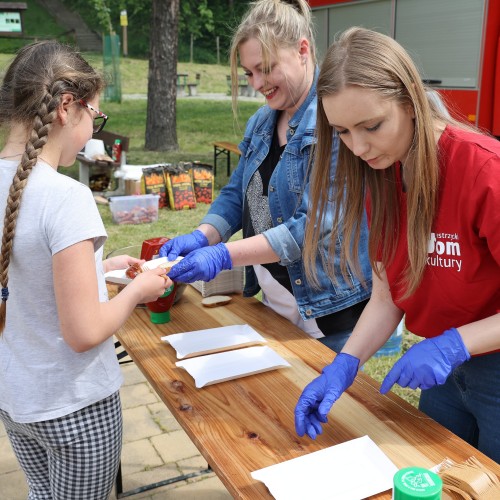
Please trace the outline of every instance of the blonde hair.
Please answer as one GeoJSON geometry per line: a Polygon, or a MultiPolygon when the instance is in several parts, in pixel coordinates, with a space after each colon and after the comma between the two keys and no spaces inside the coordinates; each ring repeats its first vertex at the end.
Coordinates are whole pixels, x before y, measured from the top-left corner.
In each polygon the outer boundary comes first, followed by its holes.
{"type": "Polygon", "coordinates": [[[365,208],[365,196],[369,193],[371,204],[371,225],[369,235],[369,258],[374,272],[380,277],[375,262],[381,260],[386,267],[393,259],[399,237],[399,208],[397,198],[395,165],[383,170],[372,169],[368,164],[355,155],[340,141],[337,167],[333,180],[329,183],[333,131],[323,110],[322,99],[342,91],[347,86],[356,86],[376,92],[383,97],[414,109],[414,135],[407,161],[410,167],[403,170],[404,182],[407,187],[407,215],[408,267],[399,285],[403,286],[405,298],[413,293],[422,279],[427,257],[427,245],[436,212],[439,181],[439,167],[435,131],[436,123],[456,123],[434,104],[430,103],[417,68],[403,47],[390,37],[367,29],[353,27],[343,32],[328,50],[321,68],[317,86],[318,103],[317,122],[317,143],[310,190],[309,222],[306,229],[304,254],[306,273],[313,282],[317,282],[315,263],[320,235],[320,222],[326,216],[327,206],[332,200],[335,206],[328,260],[323,258],[326,269],[334,280],[332,261],[336,243],[341,236],[341,271],[346,276],[349,265],[359,277],[358,249],[365,208]]]}
{"type": "Polygon", "coordinates": [[[42,149],[47,142],[63,94],[71,94],[76,99],[90,100],[98,94],[104,86],[103,78],[72,48],[53,41],[44,41],[27,45],[20,50],[6,72],[0,91],[0,125],[22,124],[26,127],[28,139],[19,165],[15,174],[9,191],[5,213],[1,247],[0,270],[0,282],[2,289],[2,299],[0,307],[0,335],[5,328],[6,312],[6,304],[8,296],[8,272],[19,210],[23,192],[30,174],[42,149]]]}
{"type": "Polygon", "coordinates": [[[263,68],[270,68],[271,58],[277,54],[278,49],[297,47],[301,38],[306,38],[310,43],[310,47],[312,62],[315,63],[314,40],[310,7],[306,0],[260,0],[250,4],[250,7],[233,35],[230,51],[231,83],[232,105],[235,115],[237,111],[238,81],[238,53],[240,45],[252,38],[258,40],[262,48],[263,68]]]}

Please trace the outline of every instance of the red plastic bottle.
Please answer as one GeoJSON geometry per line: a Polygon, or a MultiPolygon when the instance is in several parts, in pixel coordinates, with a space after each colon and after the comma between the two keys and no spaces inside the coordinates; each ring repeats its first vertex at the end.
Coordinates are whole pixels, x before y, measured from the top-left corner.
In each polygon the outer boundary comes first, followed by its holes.
{"type": "MultiPolygon", "coordinates": [[[[170,321],[170,310],[174,302],[178,284],[175,283],[166,290],[164,294],[155,301],[146,303],[146,307],[149,309],[151,322],[158,324],[166,323],[170,321]]],[[[156,237],[144,241],[142,245],[141,254],[141,259],[148,261],[156,258],[162,245],[170,239],[166,237],[156,237]]]]}
{"type": "Polygon", "coordinates": [[[177,283],[174,284],[164,291],[166,292],[155,301],[146,303],[146,307],[150,310],[150,318],[151,322],[157,324],[161,324],[166,323],[170,321],[170,309],[172,308],[177,288],[177,283]]]}
{"type": "Polygon", "coordinates": [[[116,139],[115,142],[112,147],[112,160],[117,163],[121,163],[121,154],[122,150],[121,141],[120,139],[116,139]]]}
{"type": "Polygon", "coordinates": [[[157,257],[160,249],[163,245],[165,243],[171,239],[167,237],[157,237],[143,241],[141,251],[141,259],[145,259],[147,261],[151,260],[157,257]]]}

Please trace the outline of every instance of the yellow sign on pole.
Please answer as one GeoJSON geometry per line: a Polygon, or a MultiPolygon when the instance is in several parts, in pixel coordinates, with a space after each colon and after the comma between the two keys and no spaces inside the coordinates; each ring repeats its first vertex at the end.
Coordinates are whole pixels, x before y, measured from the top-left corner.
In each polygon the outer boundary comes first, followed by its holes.
{"type": "Polygon", "coordinates": [[[127,10],[122,10],[120,13],[120,25],[123,26],[128,26],[127,10]]]}

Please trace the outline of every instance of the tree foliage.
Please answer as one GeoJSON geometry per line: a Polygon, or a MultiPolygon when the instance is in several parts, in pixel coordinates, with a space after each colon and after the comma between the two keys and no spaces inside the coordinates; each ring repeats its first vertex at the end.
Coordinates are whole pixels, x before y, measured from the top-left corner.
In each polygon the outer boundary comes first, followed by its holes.
{"type": "Polygon", "coordinates": [[[113,33],[113,28],[111,20],[110,10],[107,4],[106,0],[89,0],[89,1],[95,12],[97,23],[102,30],[107,33],[113,33]]]}
{"type": "Polygon", "coordinates": [[[196,38],[202,37],[206,33],[212,33],[214,29],[214,23],[213,12],[208,6],[208,0],[182,0],[180,6],[179,31],[181,34],[186,33],[192,34],[196,38]]]}
{"type": "MultiPolygon", "coordinates": [[[[181,0],[180,5],[178,38],[179,42],[178,57],[181,61],[189,61],[189,47],[192,33],[195,39],[194,62],[213,63],[217,62],[216,45],[216,37],[219,37],[222,63],[227,60],[227,52],[230,42],[232,31],[239,22],[243,13],[248,8],[249,0],[181,0]]],[[[152,1],[148,0],[62,0],[66,5],[79,13],[89,26],[99,32],[110,32],[107,15],[114,31],[121,36],[120,17],[120,11],[126,9],[128,18],[128,52],[130,56],[149,58],[149,49],[151,30],[152,1]]]]}

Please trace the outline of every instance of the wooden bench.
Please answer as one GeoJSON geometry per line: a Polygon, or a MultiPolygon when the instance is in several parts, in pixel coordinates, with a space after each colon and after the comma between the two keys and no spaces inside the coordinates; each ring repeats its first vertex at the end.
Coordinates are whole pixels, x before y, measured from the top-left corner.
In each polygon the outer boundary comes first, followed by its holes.
{"type": "Polygon", "coordinates": [[[196,96],[197,94],[197,89],[198,83],[187,83],[188,93],[189,96],[196,96]]]}
{"type": "Polygon", "coordinates": [[[103,130],[92,137],[98,139],[104,142],[105,149],[107,154],[112,158],[112,148],[117,138],[121,141],[121,157],[119,162],[109,162],[96,160],[86,157],[83,151],[77,154],[77,159],[79,163],[79,181],[88,186],[90,186],[90,182],[92,171],[105,171],[111,181],[115,170],[126,164],[126,157],[129,147],[129,138],[124,136],[103,130]]]}
{"type": "Polygon", "coordinates": [[[231,165],[230,160],[230,156],[231,152],[239,156],[241,155],[237,145],[229,142],[220,141],[213,143],[214,147],[214,167],[213,171],[214,173],[214,177],[216,176],[217,166],[217,159],[221,154],[226,156],[227,162],[227,176],[229,177],[231,172],[230,171],[230,167],[231,165]]]}

